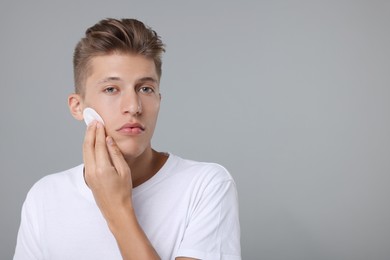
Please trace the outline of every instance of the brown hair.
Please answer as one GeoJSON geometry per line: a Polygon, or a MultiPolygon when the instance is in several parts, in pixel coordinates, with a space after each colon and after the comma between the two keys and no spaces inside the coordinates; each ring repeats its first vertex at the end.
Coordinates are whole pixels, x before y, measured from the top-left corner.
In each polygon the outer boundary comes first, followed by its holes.
{"type": "Polygon", "coordinates": [[[109,18],[101,21],[86,30],[85,37],[80,40],[76,46],[73,58],[73,63],[75,87],[76,93],[84,95],[84,87],[85,81],[90,71],[90,60],[94,57],[102,55],[106,55],[118,52],[122,53],[139,54],[149,58],[153,59],[156,67],[156,71],[159,77],[161,77],[162,69],[161,70],[162,62],[161,57],[163,52],[165,52],[164,45],[156,32],[139,21],[135,19],[122,19],[120,20],[109,18]]]}

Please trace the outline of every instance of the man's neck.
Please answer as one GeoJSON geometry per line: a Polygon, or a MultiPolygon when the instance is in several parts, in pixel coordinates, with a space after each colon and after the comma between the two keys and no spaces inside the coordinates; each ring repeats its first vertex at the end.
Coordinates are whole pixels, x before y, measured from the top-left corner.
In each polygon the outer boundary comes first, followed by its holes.
{"type": "Polygon", "coordinates": [[[133,187],[137,187],[151,178],[160,170],[165,163],[168,158],[167,154],[157,152],[151,148],[146,149],[144,153],[134,160],[128,161],[131,171],[133,187]]]}

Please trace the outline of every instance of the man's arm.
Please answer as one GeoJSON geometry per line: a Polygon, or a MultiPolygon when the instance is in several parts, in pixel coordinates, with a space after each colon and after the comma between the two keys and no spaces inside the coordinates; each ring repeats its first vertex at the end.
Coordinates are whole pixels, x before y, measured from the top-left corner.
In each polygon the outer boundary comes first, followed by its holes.
{"type": "Polygon", "coordinates": [[[145,259],[146,260],[160,259],[138,222],[133,208],[132,199],[132,186],[131,171],[119,149],[111,137],[106,138],[104,128],[102,123],[94,122],[88,126],[83,147],[83,153],[85,165],[85,179],[89,187],[92,191],[96,202],[107,222],[108,226],[115,238],[123,258],[123,259],[128,260],[134,259],[139,260],[145,259]]]}

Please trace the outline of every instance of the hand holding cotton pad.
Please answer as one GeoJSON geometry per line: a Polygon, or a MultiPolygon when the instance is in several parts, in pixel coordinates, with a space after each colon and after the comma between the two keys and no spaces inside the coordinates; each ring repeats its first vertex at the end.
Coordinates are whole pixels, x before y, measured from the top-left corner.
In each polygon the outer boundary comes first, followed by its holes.
{"type": "Polygon", "coordinates": [[[95,120],[101,122],[104,126],[104,122],[100,115],[93,109],[88,107],[84,109],[83,114],[84,120],[87,126],[93,121],[95,120]]]}

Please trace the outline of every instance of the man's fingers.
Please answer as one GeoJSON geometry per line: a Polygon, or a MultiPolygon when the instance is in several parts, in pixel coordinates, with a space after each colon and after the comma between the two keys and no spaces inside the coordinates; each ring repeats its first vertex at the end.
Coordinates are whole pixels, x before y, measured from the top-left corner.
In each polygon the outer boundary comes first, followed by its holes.
{"type": "Polygon", "coordinates": [[[96,165],[99,169],[99,167],[105,167],[111,164],[109,156],[107,149],[105,131],[104,127],[100,122],[96,122],[96,130],[95,151],[96,165]]]}
{"type": "Polygon", "coordinates": [[[83,144],[83,152],[84,164],[87,165],[94,165],[95,159],[95,149],[96,129],[96,122],[93,122],[88,125],[86,132],[83,144]]]}
{"type": "Polygon", "coordinates": [[[108,150],[109,153],[113,164],[119,175],[124,176],[129,176],[130,172],[130,170],[124,158],[122,153],[119,148],[116,144],[112,137],[108,136],[106,139],[108,150]]]}

